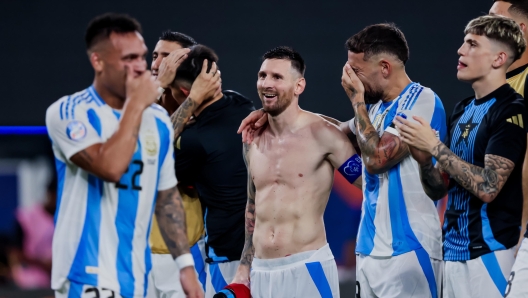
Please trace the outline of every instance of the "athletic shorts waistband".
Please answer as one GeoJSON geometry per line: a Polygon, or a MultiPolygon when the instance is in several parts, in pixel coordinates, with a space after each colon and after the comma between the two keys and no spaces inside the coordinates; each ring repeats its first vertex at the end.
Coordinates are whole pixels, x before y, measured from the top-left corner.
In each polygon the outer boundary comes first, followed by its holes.
{"type": "Polygon", "coordinates": [[[292,267],[311,262],[324,261],[334,259],[334,257],[329,247],[328,243],[317,250],[313,250],[297,253],[286,257],[271,259],[261,259],[254,257],[252,264],[252,270],[270,271],[279,269],[283,269],[287,268],[292,267]]]}

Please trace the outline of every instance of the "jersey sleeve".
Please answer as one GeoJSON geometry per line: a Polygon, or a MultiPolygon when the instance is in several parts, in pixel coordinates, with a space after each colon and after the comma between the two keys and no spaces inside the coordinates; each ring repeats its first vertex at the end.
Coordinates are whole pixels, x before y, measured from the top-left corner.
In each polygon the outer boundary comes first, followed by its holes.
{"type": "Polygon", "coordinates": [[[95,144],[103,143],[101,136],[101,120],[94,109],[84,104],[73,105],[67,101],[71,100],[68,96],[58,101],[48,108],[46,115],[46,126],[51,140],[59,149],[68,160],[75,154],[95,144]],[[69,105],[74,106],[70,108],[69,105]]]}
{"type": "Polygon", "coordinates": [[[510,160],[514,163],[518,161],[521,156],[524,156],[526,149],[526,131],[525,127],[527,118],[524,105],[518,102],[502,106],[502,112],[497,115],[489,127],[491,128],[490,138],[486,150],[486,154],[493,154],[510,160]]]}
{"type": "Polygon", "coordinates": [[[352,119],[348,121],[348,125],[352,133],[355,135],[357,134],[356,131],[355,121],[355,117],[353,118],[352,119]]]}
{"type": "MultiPolygon", "coordinates": [[[[436,136],[442,141],[446,140],[447,131],[445,110],[439,97],[430,89],[425,89],[418,95],[416,99],[400,108],[400,112],[404,114],[407,120],[416,122],[413,118],[414,115],[422,118],[429,123],[432,129],[436,131],[436,136]]],[[[395,135],[399,135],[392,122],[385,131],[395,135]]]]}
{"type": "MultiPolygon", "coordinates": [[[[160,156],[163,160],[158,161],[163,164],[161,164],[159,176],[158,191],[169,189],[177,185],[177,180],[174,167],[175,162],[174,155],[174,131],[172,125],[168,124],[169,120],[165,121],[166,128],[165,132],[160,133],[161,138],[160,143],[162,144],[160,149],[162,152],[166,152],[164,158],[160,156]]],[[[165,128],[158,128],[163,131],[165,128]]]]}

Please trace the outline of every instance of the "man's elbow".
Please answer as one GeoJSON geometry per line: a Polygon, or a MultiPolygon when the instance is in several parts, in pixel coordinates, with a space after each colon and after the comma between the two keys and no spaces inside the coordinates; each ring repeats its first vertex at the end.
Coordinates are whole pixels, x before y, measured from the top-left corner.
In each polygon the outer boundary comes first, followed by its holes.
{"type": "Polygon", "coordinates": [[[479,199],[485,203],[489,204],[489,203],[493,202],[496,196],[492,195],[486,193],[486,194],[481,195],[480,194],[479,199]]]}

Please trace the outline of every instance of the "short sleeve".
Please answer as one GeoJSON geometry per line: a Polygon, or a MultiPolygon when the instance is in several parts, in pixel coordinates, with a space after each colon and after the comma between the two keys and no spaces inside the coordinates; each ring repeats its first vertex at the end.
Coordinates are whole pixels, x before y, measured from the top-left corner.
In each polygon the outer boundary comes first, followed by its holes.
{"type": "Polygon", "coordinates": [[[158,120],[158,129],[160,133],[160,141],[161,145],[160,152],[160,160],[161,164],[159,176],[158,191],[169,189],[177,185],[177,181],[174,166],[175,165],[174,152],[173,143],[174,145],[174,131],[171,125],[169,125],[158,120]],[[161,152],[167,152],[164,154],[161,152]]]}
{"type": "Polygon", "coordinates": [[[355,117],[353,118],[352,119],[348,121],[348,125],[352,133],[355,135],[357,134],[356,131],[355,121],[355,117]]]}
{"type": "Polygon", "coordinates": [[[512,104],[504,105],[503,112],[498,115],[488,126],[491,132],[488,144],[486,148],[486,154],[493,154],[510,160],[513,162],[517,162],[520,157],[524,156],[526,149],[526,141],[527,137],[525,128],[526,114],[524,105],[515,103],[512,104]]]}
{"type": "MultiPolygon", "coordinates": [[[[400,112],[404,114],[407,120],[416,122],[413,118],[414,115],[422,118],[429,122],[431,128],[435,130],[437,136],[441,141],[445,141],[447,133],[445,109],[439,97],[430,89],[424,89],[416,99],[416,100],[409,103],[403,103],[404,107],[400,108],[400,112]]],[[[386,131],[395,135],[399,135],[392,122],[386,131]]]]}
{"type": "Polygon", "coordinates": [[[75,154],[95,144],[104,142],[101,137],[101,121],[95,109],[86,104],[78,104],[67,113],[62,111],[67,105],[68,97],[56,102],[48,108],[46,115],[46,124],[49,135],[52,141],[60,150],[68,160],[75,154]]]}

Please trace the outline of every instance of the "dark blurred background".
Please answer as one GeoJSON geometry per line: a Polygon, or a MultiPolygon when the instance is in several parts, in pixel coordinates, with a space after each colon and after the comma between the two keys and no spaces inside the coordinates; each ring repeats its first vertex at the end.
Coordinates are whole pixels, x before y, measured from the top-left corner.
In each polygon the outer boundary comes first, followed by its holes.
{"type": "MultiPolygon", "coordinates": [[[[301,108],[345,120],[352,118],[352,108],[340,84],[341,70],[346,60],[345,40],[367,25],[382,22],[394,22],[402,29],[408,41],[411,55],[406,67],[411,79],[433,89],[443,100],[448,116],[456,102],[472,93],[469,85],[456,81],[457,48],[462,44],[464,27],[470,19],[486,13],[493,1],[448,0],[440,1],[406,0],[350,1],[261,1],[160,1],[27,1],[1,0],[0,5],[0,55],[3,59],[0,80],[0,126],[29,125],[44,125],[46,107],[60,97],[84,89],[92,83],[93,73],[85,52],[84,31],[91,18],[105,12],[121,12],[130,14],[141,22],[146,45],[152,50],[161,32],[170,29],[188,34],[198,41],[215,49],[220,58],[224,89],[236,90],[253,99],[257,107],[261,106],[255,91],[256,75],[261,63],[260,57],[266,50],[279,45],[290,45],[302,54],[307,64],[307,87],[300,100],[301,108]]],[[[51,179],[50,146],[46,135],[34,136],[0,135],[0,199],[5,214],[13,206],[28,204],[28,200],[44,202],[46,198],[46,187],[51,179]],[[21,170],[21,164],[30,170],[21,170]]],[[[345,198],[343,203],[356,213],[346,213],[341,216],[346,218],[339,221],[340,216],[332,216],[333,222],[326,223],[333,229],[349,230],[351,216],[357,222],[358,202],[347,204],[345,198]]],[[[352,239],[333,239],[329,232],[329,241],[341,241],[336,256],[341,264],[353,264],[353,256],[348,256],[352,239]]],[[[0,236],[13,237],[15,224],[7,222],[15,217],[0,214],[0,236]]],[[[328,213],[342,211],[341,205],[329,205],[328,213]]],[[[8,292],[0,292],[0,297],[19,296],[8,292]]],[[[347,238],[354,238],[356,233],[347,233],[347,238]]],[[[0,267],[0,277],[8,269],[0,267]]],[[[29,297],[41,297],[33,292],[29,297]]]]}

